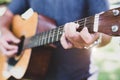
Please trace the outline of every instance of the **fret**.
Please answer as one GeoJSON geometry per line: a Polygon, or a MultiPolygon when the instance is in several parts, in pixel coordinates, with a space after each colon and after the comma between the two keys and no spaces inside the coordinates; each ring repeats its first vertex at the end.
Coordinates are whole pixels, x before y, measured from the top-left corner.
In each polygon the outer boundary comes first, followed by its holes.
{"type": "Polygon", "coordinates": [[[46,43],[49,44],[50,42],[51,33],[50,32],[52,31],[47,31],[47,39],[46,43]]]}
{"type": "Polygon", "coordinates": [[[54,31],[54,34],[53,38],[54,38],[53,42],[57,41],[56,40],[56,39],[57,27],[54,31]]]}
{"type": "Polygon", "coordinates": [[[38,38],[39,42],[38,40],[38,45],[41,45],[41,37],[43,36],[39,35],[39,40],[38,38]]]}
{"type": "Polygon", "coordinates": [[[50,43],[51,37],[51,29],[48,33],[48,38],[47,43],[50,43]]]}
{"type": "Polygon", "coordinates": [[[44,41],[44,33],[42,31],[41,36],[41,45],[43,45],[44,41]]]}
{"type": "Polygon", "coordinates": [[[31,39],[31,44],[34,46],[38,46],[43,45],[43,39],[44,41],[43,36],[44,38],[43,33],[39,33],[41,34],[38,34],[33,37],[35,39],[31,39]],[[34,43],[33,44],[33,42],[34,42],[34,43]]]}
{"type": "Polygon", "coordinates": [[[60,28],[57,28],[56,39],[57,42],[59,38],[58,39],[59,35],[59,32],[60,28]]]}
{"type": "Polygon", "coordinates": [[[44,44],[48,43],[47,42],[47,32],[44,32],[44,44]]]}
{"type": "Polygon", "coordinates": [[[44,36],[45,32],[43,32],[42,37],[42,45],[44,45],[44,41],[45,35],[44,36]]]}
{"type": "Polygon", "coordinates": [[[49,31],[50,35],[49,33],[49,39],[48,43],[52,43],[53,41],[53,37],[54,31],[52,30],[49,31]]]}
{"type": "Polygon", "coordinates": [[[87,19],[88,18],[84,18],[84,27],[86,27],[87,19]]]}
{"type": "Polygon", "coordinates": [[[59,35],[59,30],[58,32],[59,28],[56,28],[55,32],[54,41],[54,42],[59,40],[57,40],[57,39],[59,35]]]}
{"type": "Polygon", "coordinates": [[[44,34],[44,39],[43,37],[44,44],[43,42],[44,46],[46,44],[47,36],[45,31],[44,34]]]}
{"type": "Polygon", "coordinates": [[[60,40],[61,37],[63,33],[63,27],[65,26],[61,26],[59,29],[59,33],[58,40],[56,41],[60,40]]]}
{"type": "Polygon", "coordinates": [[[50,42],[54,42],[55,33],[55,29],[53,29],[52,32],[53,32],[52,35],[52,41],[50,42]]]}

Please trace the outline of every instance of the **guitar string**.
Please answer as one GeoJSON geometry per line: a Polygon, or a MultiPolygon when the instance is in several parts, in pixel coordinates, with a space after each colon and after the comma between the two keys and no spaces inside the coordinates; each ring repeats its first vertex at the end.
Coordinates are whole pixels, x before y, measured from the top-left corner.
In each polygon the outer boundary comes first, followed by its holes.
{"type": "MultiPolygon", "coordinates": [[[[85,19],[87,19],[87,22],[86,20],[86,25],[93,24],[95,22],[91,21],[93,22],[90,21],[93,20],[94,16],[89,16],[91,17],[84,18],[73,22],[78,23],[79,23],[80,27],[83,27],[84,25],[85,19]],[[92,19],[90,20],[88,20],[88,19],[92,19]]],[[[63,34],[63,27],[65,25],[63,25],[61,26],[60,26],[54,29],[52,29],[54,32],[54,34],[58,34],[59,37],[61,34],[62,32],[63,34]],[[58,33],[58,32],[59,32],[60,33],[58,33]]],[[[50,37],[41,38],[38,40],[42,40],[44,43],[44,39],[54,38],[56,35],[52,35],[48,35],[50,31],[46,31],[48,32],[43,32],[43,34],[45,34],[50,37]]],[[[39,35],[39,37],[42,37],[44,35],[39,35]]],[[[99,20],[104,20],[101,18],[99,18],[99,20]]],[[[47,43],[50,43],[50,41],[47,41],[47,43]]],[[[104,16],[104,18],[107,17],[109,16],[104,16]]],[[[51,30],[51,34],[53,33],[51,30]]],[[[88,26],[87,26],[88,28],[90,27],[88,26]]],[[[54,42],[54,41],[55,40],[51,41],[54,42]]],[[[40,41],[39,43],[41,44],[40,41]]],[[[58,39],[57,38],[57,40],[58,40],[58,39]]],[[[46,43],[45,42],[45,44],[46,44],[46,43]]]]}
{"type": "MultiPolygon", "coordinates": [[[[89,16],[91,17],[87,17],[73,22],[78,23],[79,23],[80,27],[83,27],[84,25],[85,19],[87,19],[86,23],[87,24],[85,25],[94,24],[94,21],[92,23],[91,20],[87,20],[90,19],[94,20],[92,18],[94,18],[94,16],[89,16]]],[[[62,32],[63,34],[63,29],[64,25],[62,26],[60,26],[56,29],[57,28],[53,29],[54,33],[55,34],[60,34],[57,36],[61,35],[62,32]],[[58,32],[59,32],[60,33],[58,33],[58,32]]],[[[102,20],[106,19],[105,18],[110,16],[111,15],[107,16],[109,15],[102,17],[99,18],[99,21],[102,20]]],[[[42,40],[43,35],[41,33],[39,36],[40,38],[38,39],[44,41],[44,37],[42,40]]],[[[56,35],[49,35],[49,38],[54,38],[56,35]]],[[[47,34],[45,31],[43,34],[47,34]]],[[[89,28],[91,26],[86,26],[89,28]]],[[[105,12],[108,13],[112,13],[110,12],[105,12]]],[[[53,33],[51,30],[51,34],[53,33]]],[[[48,33],[50,32],[49,30],[48,33]]],[[[49,42],[48,40],[47,42],[49,42]]],[[[46,38],[47,38],[47,37],[46,36],[46,38]]],[[[39,41],[39,43],[40,43],[40,42],[39,41]]]]}
{"type": "MultiPolygon", "coordinates": [[[[39,44],[38,45],[44,45],[45,44],[51,43],[51,42],[58,41],[60,39],[60,37],[62,35],[63,32],[63,27],[60,28],[58,28],[60,30],[58,31],[57,29],[54,30],[54,34],[53,35],[48,35],[49,37],[45,37],[43,36],[44,38],[41,38],[39,40],[43,42],[39,42],[39,44]],[[49,39],[49,41],[45,42],[44,40],[46,40],[49,39]],[[59,36],[57,39],[56,36],[59,36]],[[58,34],[58,35],[54,35],[54,34],[58,34]],[[51,40],[50,38],[52,38],[52,41],[51,40]],[[58,32],[59,32],[59,33],[58,32]],[[56,39],[55,38],[56,38],[56,39]]],[[[44,33],[45,34],[47,35],[49,32],[46,34],[46,32],[44,33]]],[[[42,37],[42,35],[38,37],[42,37]]],[[[51,33],[52,34],[53,32],[51,33]]]]}
{"type": "MultiPolygon", "coordinates": [[[[44,32],[42,33],[45,35],[47,35],[47,37],[44,37],[42,34],[38,36],[41,38],[39,38],[38,42],[40,43],[37,44],[40,45],[50,43],[50,39],[51,37],[53,40],[52,41],[52,42],[59,40],[59,36],[57,39],[58,40],[53,39],[56,38],[54,37],[62,35],[63,31],[63,26],[59,26],[58,28],[53,29],[53,32],[51,30],[51,32],[52,35],[49,35],[49,33],[50,31],[44,32]],[[49,41],[45,42],[46,40],[47,38],[49,41]],[[59,35],[54,35],[55,34],[57,34],[59,35]],[[42,42],[39,42],[40,41],[39,40],[42,41],[42,42]],[[58,33],[58,32],[59,32],[60,33],[58,33]],[[52,33],[55,33],[53,34],[52,33]],[[49,36],[49,37],[48,38],[48,36],[49,36]],[[44,42],[44,40],[45,40],[45,41],[44,42]]],[[[80,20],[74,21],[75,22],[76,22],[80,24],[80,26],[83,26],[83,21],[84,23],[85,21],[84,22],[85,19],[85,18],[80,20]]],[[[94,16],[90,17],[87,17],[86,19],[88,20],[90,18],[90,19],[95,17],[92,17],[94,16]]],[[[91,21],[86,21],[86,26],[87,25],[91,23],[88,23],[91,21]]]]}
{"type": "MultiPolygon", "coordinates": [[[[47,34],[50,32],[47,33],[47,32],[42,33],[44,34],[39,35],[39,38],[35,37],[40,40],[37,40],[37,42],[39,44],[34,44],[33,46],[39,46],[51,43],[59,40],[61,35],[62,35],[63,31],[63,27],[55,29],[54,28],[53,32],[50,33],[54,35],[51,35],[47,34]],[[42,36],[44,35],[47,35],[47,37],[42,36]],[[47,39],[50,41],[45,42],[47,39]],[[55,37],[58,36],[58,38],[55,37]],[[52,38],[52,42],[51,40],[52,38]],[[58,29],[59,29],[59,30],[58,31],[58,29]],[[59,32],[59,33],[58,34],[58,32],[59,32]],[[57,34],[57,35],[56,36],[56,34],[57,34]],[[48,37],[48,36],[49,36],[50,37],[48,37]]],[[[33,39],[35,40],[37,39],[33,39]]],[[[30,46],[32,47],[32,45],[30,46]]],[[[34,41],[33,40],[33,42],[34,42],[34,41]]],[[[35,41],[35,42],[36,42],[36,41],[35,41]]]]}

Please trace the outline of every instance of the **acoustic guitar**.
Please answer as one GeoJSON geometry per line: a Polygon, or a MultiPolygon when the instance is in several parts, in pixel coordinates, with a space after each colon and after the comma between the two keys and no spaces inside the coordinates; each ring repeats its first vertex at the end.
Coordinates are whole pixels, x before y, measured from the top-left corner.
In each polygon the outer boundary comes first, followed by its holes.
{"type": "MultiPolygon", "coordinates": [[[[38,14],[34,12],[32,16],[27,20],[25,20],[19,15],[15,15],[13,19],[12,29],[11,29],[13,33],[14,33],[16,37],[21,38],[21,41],[19,45],[18,43],[19,49],[17,54],[18,55],[14,57],[7,60],[6,59],[3,55],[0,56],[1,60],[0,58],[1,61],[0,61],[2,65],[0,69],[1,69],[0,74],[0,80],[15,80],[23,78],[25,79],[40,80],[40,79],[42,80],[45,76],[45,74],[47,71],[48,66],[50,61],[51,55],[52,52],[54,48],[50,46],[42,46],[38,47],[37,45],[39,44],[35,41],[38,39],[39,34],[42,34],[41,37],[43,37],[42,39],[47,35],[45,35],[41,32],[44,32],[56,27],[55,25],[55,21],[42,15],[38,15],[38,14]],[[38,35],[35,35],[36,34],[38,35]],[[34,35],[36,36],[33,36],[34,35]]],[[[45,44],[44,40],[43,43],[45,44]]]]}
{"type": "MultiPolygon", "coordinates": [[[[2,64],[7,66],[1,66],[3,67],[1,71],[2,71],[1,74],[3,78],[0,77],[1,78],[0,80],[6,80],[8,79],[15,80],[13,78],[17,79],[28,78],[28,79],[37,80],[44,80],[46,74],[50,63],[51,54],[51,50],[53,50],[54,49],[48,46],[44,46],[46,45],[54,42],[59,41],[61,36],[64,31],[63,29],[64,25],[55,28],[55,22],[49,18],[46,17],[41,15],[37,15],[36,13],[27,21],[29,22],[23,21],[24,22],[20,21],[22,20],[20,16],[18,15],[14,17],[13,21],[13,25],[12,30],[15,35],[20,38],[22,35],[21,42],[18,46],[19,46],[19,50],[17,56],[9,59],[2,64]],[[38,30],[38,34],[34,34],[36,33],[36,29],[38,30]],[[51,27],[55,29],[50,29],[51,27]],[[29,21],[30,19],[30,23],[29,21]],[[22,24],[20,23],[22,22],[22,24]],[[19,23],[19,27],[18,25],[19,23]],[[10,77],[14,77],[12,78],[10,77]],[[49,29],[51,30],[48,30],[49,29]]],[[[101,32],[107,34],[111,36],[120,36],[120,8],[116,8],[114,9],[108,10],[108,11],[97,14],[93,16],[87,17],[73,22],[80,24],[78,25],[80,25],[77,31],[81,31],[85,25],[87,27],[90,33],[99,32],[101,32]]]]}

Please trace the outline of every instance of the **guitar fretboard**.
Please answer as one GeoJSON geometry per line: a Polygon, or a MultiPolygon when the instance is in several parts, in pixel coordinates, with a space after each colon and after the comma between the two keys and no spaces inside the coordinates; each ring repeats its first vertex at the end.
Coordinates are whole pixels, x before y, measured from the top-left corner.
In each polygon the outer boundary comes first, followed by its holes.
{"type": "MultiPolygon", "coordinates": [[[[40,33],[41,34],[36,34],[36,35],[26,39],[24,40],[28,43],[22,47],[24,48],[22,49],[31,48],[44,45],[55,42],[60,40],[60,38],[64,31],[63,27],[65,26],[63,25],[61,26],[60,26],[54,29],[44,32],[40,33]]],[[[80,31],[83,27],[87,26],[85,27],[89,27],[87,28],[91,31],[94,29],[90,26],[93,26],[94,21],[94,17],[92,16],[90,17],[89,17],[79,20],[75,21],[75,23],[78,23],[80,25],[78,31],[80,31]]]]}

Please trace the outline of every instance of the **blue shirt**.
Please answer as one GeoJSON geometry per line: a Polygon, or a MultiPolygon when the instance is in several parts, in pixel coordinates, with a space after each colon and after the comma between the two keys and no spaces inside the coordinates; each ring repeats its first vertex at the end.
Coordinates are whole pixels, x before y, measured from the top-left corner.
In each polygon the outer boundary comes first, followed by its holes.
{"type": "MultiPolygon", "coordinates": [[[[107,0],[13,0],[13,2],[9,5],[9,9],[15,14],[21,14],[27,10],[27,9],[31,7],[35,11],[46,16],[51,18],[57,21],[57,26],[65,24],[67,22],[75,21],[76,20],[89,16],[93,15],[102,11],[108,10],[108,5],[107,0]]],[[[64,50],[61,45],[58,45],[58,47],[54,53],[53,56],[50,68],[49,67],[49,71],[47,79],[50,80],[79,80],[84,77],[88,77],[89,75],[90,57],[90,50],[80,49],[72,49],[64,50]]]]}

